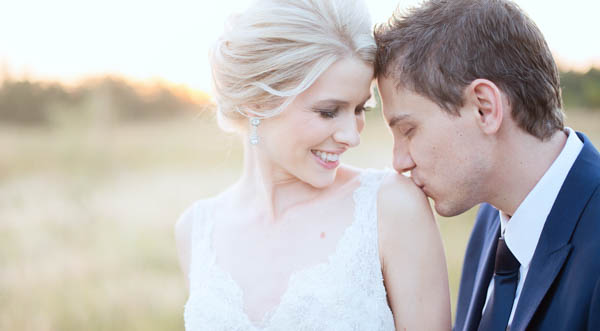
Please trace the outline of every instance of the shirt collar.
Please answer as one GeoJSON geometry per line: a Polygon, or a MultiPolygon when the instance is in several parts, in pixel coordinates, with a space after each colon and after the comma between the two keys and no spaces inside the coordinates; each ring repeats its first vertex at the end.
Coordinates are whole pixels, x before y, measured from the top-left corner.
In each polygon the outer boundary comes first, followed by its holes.
{"type": "Polygon", "coordinates": [[[526,197],[511,217],[500,211],[501,231],[510,250],[522,266],[528,267],[531,261],[545,223],[564,181],[582,148],[583,144],[572,129],[567,127],[565,131],[568,137],[564,147],[554,162],[526,197]]]}

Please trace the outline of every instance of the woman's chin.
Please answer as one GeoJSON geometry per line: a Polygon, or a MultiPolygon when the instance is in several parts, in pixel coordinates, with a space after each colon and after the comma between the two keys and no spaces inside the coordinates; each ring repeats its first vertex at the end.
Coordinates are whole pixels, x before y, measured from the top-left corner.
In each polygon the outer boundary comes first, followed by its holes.
{"type": "Polygon", "coordinates": [[[336,176],[337,169],[333,169],[329,174],[322,174],[314,175],[307,179],[305,182],[314,187],[319,189],[323,189],[328,187],[332,185],[334,183],[336,176]]]}

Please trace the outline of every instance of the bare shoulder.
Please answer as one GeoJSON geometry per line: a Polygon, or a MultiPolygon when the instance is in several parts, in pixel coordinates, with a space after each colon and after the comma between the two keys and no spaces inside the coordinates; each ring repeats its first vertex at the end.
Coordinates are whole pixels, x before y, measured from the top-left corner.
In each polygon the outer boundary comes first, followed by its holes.
{"type": "MultiPolygon", "coordinates": [[[[394,172],[389,174],[384,178],[379,191],[378,198],[378,207],[379,225],[385,229],[398,231],[403,229],[415,229],[432,226],[435,223],[431,208],[427,199],[423,192],[408,178],[403,175],[394,172]]],[[[388,233],[388,231],[383,232],[388,233]]]]}
{"type": "Polygon", "coordinates": [[[379,248],[385,287],[388,294],[388,301],[394,315],[396,329],[441,330],[449,330],[451,324],[449,291],[443,246],[437,225],[427,198],[417,186],[408,178],[396,173],[387,175],[381,185],[378,197],[379,248]],[[417,300],[406,300],[407,296],[417,300]]]}
{"type": "Polygon", "coordinates": [[[386,263],[394,260],[406,259],[405,263],[412,263],[411,259],[416,255],[404,254],[398,254],[402,251],[420,251],[427,250],[432,243],[440,241],[440,234],[429,201],[421,190],[408,178],[403,175],[394,172],[387,175],[381,184],[378,196],[378,224],[379,244],[382,262],[386,263]]]}

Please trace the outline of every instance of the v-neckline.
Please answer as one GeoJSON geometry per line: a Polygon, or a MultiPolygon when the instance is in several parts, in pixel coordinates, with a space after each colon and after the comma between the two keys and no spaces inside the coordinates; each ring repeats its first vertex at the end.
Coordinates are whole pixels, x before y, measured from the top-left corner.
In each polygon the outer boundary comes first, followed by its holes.
{"type": "Polygon", "coordinates": [[[232,276],[230,272],[221,267],[216,261],[217,255],[213,245],[213,234],[214,222],[208,219],[209,224],[206,235],[208,242],[208,254],[210,263],[209,267],[219,273],[221,273],[236,293],[236,298],[239,312],[250,326],[254,329],[259,330],[267,330],[277,314],[285,304],[286,299],[290,292],[298,282],[299,277],[318,269],[330,267],[334,258],[339,254],[340,248],[348,236],[352,229],[356,227],[358,223],[357,206],[357,200],[356,195],[365,184],[364,177],[366,172],[364,171],[359,175],[359,184],[356,188],[352,190],[353,212],[353,221],[343,231],[336,244],[333,252],[327,256],[327,260],[322,262],[317,263],[308,267],[296,270],[289,275],[286,288],[281,295],[277,304],[263,313],[262,317],[258,323],[252,320],[245,309],[246,305],[245,299],[244,290],[232,276]]]}

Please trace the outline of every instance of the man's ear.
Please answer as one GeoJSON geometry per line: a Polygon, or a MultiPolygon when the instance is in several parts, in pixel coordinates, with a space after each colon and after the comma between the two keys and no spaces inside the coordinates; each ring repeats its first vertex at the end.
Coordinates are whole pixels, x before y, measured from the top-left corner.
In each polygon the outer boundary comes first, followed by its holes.
{"type": "Polygon", "coordinates": [[[465,92],[468,104],[472,105],[473,113],[480,128],[485,134],[495,134],[500,129],[503,119],[504,114],[507,110],[503,101],[502,93],[495,83],[485,79],[477,79],[470,83],[465,92]]]}

